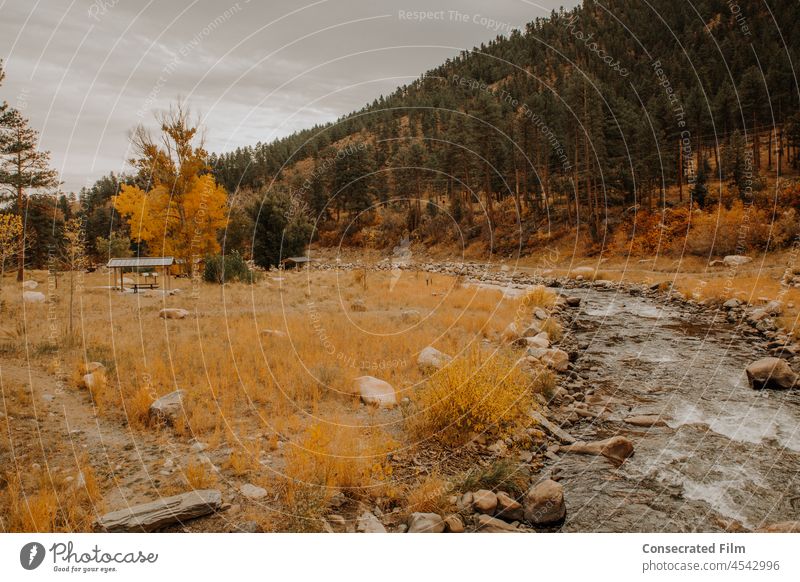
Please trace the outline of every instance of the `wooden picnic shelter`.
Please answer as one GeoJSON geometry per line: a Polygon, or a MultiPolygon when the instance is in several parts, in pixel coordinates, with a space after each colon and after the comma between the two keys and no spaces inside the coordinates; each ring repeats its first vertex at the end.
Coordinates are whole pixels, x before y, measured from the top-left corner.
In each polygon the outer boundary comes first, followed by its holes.
{"type": "Polygon", "coordinates": [[[119,258],[111,258],[106,266],[113,270],[115,285],[117,280],[119,281],[119,287],[120,291],[125,291],[124,274],[125,270],[136,270],[137,278],[140,273],[140,269],[149,268],[154,270],[142,273],[145,280],[143,283],[138,281],[133,284],[132,288],[135,293],[142,289],[154,289],[158,288],[158,269],[160,269],[163,276],[164,285],[166,290],[169,290],[169,280],[170,268],[174,263],[174,257],[141,257],[119,258]]]}

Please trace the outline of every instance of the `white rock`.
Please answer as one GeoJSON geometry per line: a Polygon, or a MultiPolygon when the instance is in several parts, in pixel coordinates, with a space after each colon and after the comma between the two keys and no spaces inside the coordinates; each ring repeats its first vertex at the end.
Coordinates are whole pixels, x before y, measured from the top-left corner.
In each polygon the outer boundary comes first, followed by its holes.
{"type": "Polygon", "coordinates": [[[150,417],[156,420],[164,420],[170,423],[175,419],[182,409],[182,398],[184,394],[184,390],[176,390],[159,398],[152,403],[149,410],[150,417]]]}
{"type": "Polygon", "coordinates": [[[250,499],[261,499],[267,495],[266,489],[248,483],[240,487],[241,493],[246,497],[250,499]]]}
{"type": "Polygon", "coordinates": [[[445,526],[444,520],[437,513],[422,513],[416,512],[411,514],[408,525],[409,525],[408,533],[440,533],[444,532],[445,526]]]}
{"type": "Polygon", "coordinates": [[[31,303],[41,303],[45,302],[46,298],[44,294],[40,292],[36,291],[23,291],[23,301],[31,303]]]}
{"type": "Polygon", "coordinates": [[[22,283],[23,290],[24,289],[28,289],[32,290],[37,288],[38,287],[38,283],[36,281],[32,280],[27,280],[22,283]]]}
{"type": "Polygon", "coordinates": [[[186,317],[189,313],[187,310],[178,308],[166,308],[159,311],[159,317],[163,319],[182,319],[186,317]]]}
{"type": "Polygon", "coordinates": [[[356,531],[362,533],[386,533],[386,530],[382,523],[378,520],[376,516],[369,511],[365,511],[357,518],[356,531]]]}
{"type": "Polygon", "coordinates": [[[724,265],[729,267],[740,266],[748,263],[752,261],[752,258],[750,257],[739,255],[731,255],[723,257],[723,261],[724,265]]]}
{"type": "Polygon", "coordinates": [[[397,404],[396,395],[393,387],[387,382],[371,376],[362,376],[354,379],[354,384],[357,392],[365,404],[370,404],[385,408],[392,408],[397,404]]]}
{"type": "Polygon", "coordinates": [[[421,351],[416,362],[421,369],[440,369],[452,360],[452,357],[442,352],[431,346],[428,346],[421,351]]]}

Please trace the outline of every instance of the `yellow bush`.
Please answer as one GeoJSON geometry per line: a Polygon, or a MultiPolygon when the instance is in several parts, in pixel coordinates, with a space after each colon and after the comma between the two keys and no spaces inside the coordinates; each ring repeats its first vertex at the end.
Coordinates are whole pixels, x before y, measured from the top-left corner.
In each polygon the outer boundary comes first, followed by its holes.
{"type": "Polygon", "coordinates": [[[409,428],[420,439],[434,438],[453,444],[462,443],[468,439],[471,433],[495,432],[501,435],[520,421],[532,404],[531,382],[518,367],[515,360],[503,354],[495,353],[484,357],[477,351],[467,357],[455,360],[448,366],[430,378],[417,394],[416,402],[418,411],[409,421],[409,428]]]}
{"type": "Polygon", "coordinates": [[[556,302],[556,294],[552,291],[541,285],[537,285],[528,290],[520,299],[520,307],[531,308],[539,307],[546,308],[550,308],[554,306],[556,302]]]}
{"type": "Polygon", "coordinates": [[[206,489],[214,486],[217,482],[217,476],[207,463],[199,462],[190,462],[183,471],[183,475],[191,489],[206,489]]]}

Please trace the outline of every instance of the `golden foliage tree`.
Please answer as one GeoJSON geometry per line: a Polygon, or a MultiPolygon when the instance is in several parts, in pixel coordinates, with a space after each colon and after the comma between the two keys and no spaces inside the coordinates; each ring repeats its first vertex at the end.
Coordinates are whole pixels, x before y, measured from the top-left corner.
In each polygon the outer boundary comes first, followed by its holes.
{"type": "Polygon", "coordinates": [[[114,198],[114,206],[130,227],[131,238],[146,243],[151,252],[182,259],[187,269],[200,257],[220,251],[216,233],[227,225],[227,194],[208,171],[207,155],[196,125],[189,120],[188,112],[179,105],[159,117],[160,133],[158,141],[141,126],[134,131],[132,141],[137,157],[130,162],[138,169],[143,182],[149,184],[148,191],[136,186],[122,185],[120,194],[114,198]]]}
{"type": "Polygon", "coordinates": [[[18,215],[3,212],[0,216],[0,288],[2,288],[2,284],[5,273],[5,269],[7,262],[16,252],[23,234],[22,221],[18,215]]]}

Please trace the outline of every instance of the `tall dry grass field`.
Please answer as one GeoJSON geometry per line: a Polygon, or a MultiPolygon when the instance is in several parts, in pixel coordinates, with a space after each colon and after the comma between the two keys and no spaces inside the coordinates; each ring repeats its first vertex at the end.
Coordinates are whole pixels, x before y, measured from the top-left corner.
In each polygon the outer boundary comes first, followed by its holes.
{"type": "MultiPolygon", "coordinates": [[[[394,453],[407,451],[420,435],[406,434],[408,405],[389,411],[364,406],[353,392],[353,379],[367,374],[391,383],[402,403],[416,403],[429,381],[415,363],[419,352],[429,344],[459,360],[478,350],[485,340],[493,340],[519,314],[519,300],[505,298],[500,291],[462,285],[451,277],[405,272],[299,271],[267,274],[253,285],[233,284],[223,287],[181,279],[174,280],[175,295],[152,292],[133,294],[109,289],[109,274],[82,274],[77,295],[78,326],[74,337],[66,337],[66,285],[60,280],[57,290],[44,272],[30,273],[48,299],[43,303],[22,302],[20,287],[9,279],[3,286],[3,314],[0,335],[5,422],[32,408],[32,402],[62,387],[74,413],[97,419],[103,436],[82,461],[96,473],[96,492],[87,498],[99,505],[107,493],[112,503],[124,484],[141,498],[203,486],[218,486],[235,495],[242,483],[256,483],[272,491],[270,508],[250,508],[265,528],[319,530],[319,515],[336,492],[344,492],[350,500],[381,499],[387,504],[414,484],[394,482],[389,461],[394,453]],[[154,400],[177,389],[184,390],[183,413],[169,426],[151,424],[148,410],[154,400]],[[111,465],[110,457],[122,450],[133,450],[141,461],[111,465]],[[158,318],[163,308],[186,308],[190,315],[178,320],[158,318]],[[82,378],[94,361],[104,365],[88,388],[82,378]],[[208,452],[197,455],[191,444],[201,442],[208,452]],[[35,369],[41,382],[29,378],[21,371],[35,369]]],[[[26,483],[18,477],[34,463],[62,475],[74,475],[79,468],[67,450],[51,455],[15,445],[15,432],[6,431],[0,449],[8,473],[0,483],[0,502],[6,515],[17,516],[3,521],[1,529],[86,529],[89,519],[54,519],[46,509],[24,518],[23,501],[34,495],[45,507],[47,493],[65,488],[62,478],[26,483]]],[[[49,418],[41,411],[30,415],[30,433],[49,418]]],[[[57,407],[50,407],[51,414],[59,418],[57,407]]]]}

